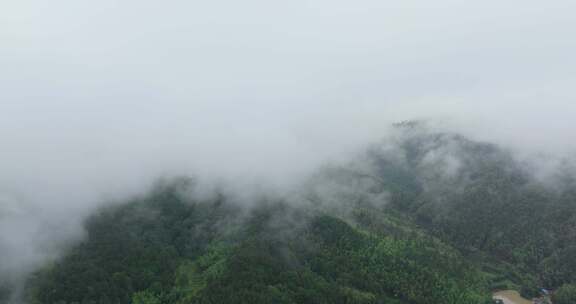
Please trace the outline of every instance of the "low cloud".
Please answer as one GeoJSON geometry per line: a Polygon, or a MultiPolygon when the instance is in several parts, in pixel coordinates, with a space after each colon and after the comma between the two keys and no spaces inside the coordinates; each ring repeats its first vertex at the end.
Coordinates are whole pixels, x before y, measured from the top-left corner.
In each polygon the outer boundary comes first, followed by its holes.
{"type": "MultiPolygon", "coordinates": [[[[61,248],[82,237],[81,220],[101,204],[143,192],[158,176],[194,175],[209,181],[223,181],[239,188],[290,188],[324,162],[345,159],[387,134],[391,123],[408,119],[433,119],[441,129],[457,130],[473,138],[503,144],[516,152],[571,157],[576,146],[572,139],[575,128],[576,98],[573,88],[576,71],[574,32],[574,1],[555,0],[543,6],[540,1],[485,1],[478,3],[405,1],[395,4],[372,0],[348,1],[292,1],[284,3],[255,0],[239,2],[223,0],[208,3],[107,0],[89,3],[67,0],[46,1],[24,0],[0,3],[0,252],[0,276],[13,276],[18,272],[24,273],[57,256],[61,248]]],[[[449,176],[459,165],[448,156],[429,155],[430,162],[444,161],[449,176]]]]}

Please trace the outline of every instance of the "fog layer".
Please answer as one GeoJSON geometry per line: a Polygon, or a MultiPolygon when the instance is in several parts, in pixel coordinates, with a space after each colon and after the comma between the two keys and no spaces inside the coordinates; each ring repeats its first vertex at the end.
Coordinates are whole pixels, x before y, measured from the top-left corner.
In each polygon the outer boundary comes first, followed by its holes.
{"type": "Polygon", "coordinates": [[[88,2],[65,0],[45,1],[23,0],[0,3],[0,274],[12,275],[31,269],[56,255],[64,243],[81,237],[80,220],[102,201],[139,192],[157,176],[181,174],[202,176],[253,185],[287,186],[327,159],[337,159],[384,135],[391,121],[427,117],[482,139],[500,142],[522,151],[566,154],[574,148],[573,132],[576,128],[576,95],[573,88],[576,77],[575,2],[566,0],[540,1],[485,1],[474,3],[447,0],[386,2],[371,0],[347,1],[209,1],[104,1],[88,2]]]}

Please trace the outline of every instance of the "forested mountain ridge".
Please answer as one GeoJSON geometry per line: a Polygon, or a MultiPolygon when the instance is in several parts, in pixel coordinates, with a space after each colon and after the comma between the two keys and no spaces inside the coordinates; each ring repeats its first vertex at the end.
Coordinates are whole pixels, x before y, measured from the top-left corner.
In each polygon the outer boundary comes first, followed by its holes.
{"type": "Polygon", "coordinates": [[[500,267],[504,271],[493,284],[494,289],[519,284],[526,296],[535,296],[538,292],[536,286],[552,289],[576,282],[576,191],[574,163],[564,161],[543,180],[533,166],[517,159],[514,154],[494,144],[474,141],[457,134],[430,132],[418,124],[402,125],[397,136],[371,148],[361,160],[343,168],[331,168],[328,174],[341,185],[348,184],[342,176],[365,180],[364,193],[372,192],[371,197],[388,196],[385,210],[393,210],[409,217],[417,226],[455,247],[471,261],[483,260],[482,264],[490,271],[500,267]],[[505,270],[511,267],[515,270],[505,270]]]}
{"type": "Polygon", "coordinates": [[[221,192],[208,199],[188,195],[195,188],[193,180],[181,179],[159,183],[149,194],[125,203],[103,209],[86,222],[87,237],[58,261],[37,272],[29,278],[22,296],[27,303],[323,303],[401,303],[430,304],[491,303],[490,292],[497,289],[519,289],[528,297],[535,296],[540,288],[559,289],[557,303],[572,303],[576,278],[576,185],[570,171],[559,173],[553,188],[542,183],[527,166],[505,150],[495,145],[471,140],[454,133],[430,132],[417,123],[398,125],[395,135],[369,148],[365,154],[349,164],[323,167],[292,198],[260,198],[248,205],[235,203],[232,193],[221,192]]]}
{"type": "Polygon", "coordinates": [[[192,202],[180,197],[174,188],[162,187],[145,199],[103,212],[93,217],[88,224],[88,238],[61,261],[31,278],[29,290],[30,303],[319,303],[480,303],[487,303],[487,288],[478,270],[467,264],[457,252],[433,239],[414,234],[403,238],[353,227],[338,217],[310,209],[303,210],[280,201],[263,202],[251,209],[241,222],[225,227],[222,222],[234,222],[241,211],[224,201],[192,202]],[[187,240],[180,239],[187,234],[187,240]]]}
{"type": "MultiPolygon", "coordinates": [[[[401,139],[398,145],[405,160],[398,170],[404,175],[413,177],[410,182],[402,185],[412,185],[409,190],[394,191],[392,186],[392,197],[399,197],[390,201],[394,208],[412,216],[418,225],[467,254],[484,253],[517,266],[527,273],[534,273],[540,286],[554,289],[567,282],[576,282],[576,203],[574,175],[566,164],[561,171],[549,177],[546,185],[536,177],[530,166],[516,160],[512,154],[492,144],[474,142],[455,134],[434,134],[416,132],[401,139]]],[[[391,158],[384,153],[372,152],[370,156],[371,167],[380,179],[393,181],[398,180],[388,175],[390,171],[386,170],[391,158]]]]}

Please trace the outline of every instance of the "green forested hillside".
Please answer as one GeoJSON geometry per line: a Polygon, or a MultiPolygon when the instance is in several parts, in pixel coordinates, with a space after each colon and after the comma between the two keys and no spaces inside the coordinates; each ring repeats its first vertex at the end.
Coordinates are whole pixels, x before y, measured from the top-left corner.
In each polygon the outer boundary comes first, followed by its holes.
{"type": "Polygon", "coordinates": [[[30,303],[395,303],[487,303],[489,293],[483,276],[456,251],[434,239],[414,234],[400,238],[391,234],[372,232],[359,226],[355,227],[340,218],[311,209],[303,210],[281,202],[262,202],[251,208],[245,216],[222,197],[215,201],[190,201],[179,195],[176,188],[162,186],[147,197],[122,206],[104,210],[87,222],[88,238],[57,263],[39,272],[29,281],[28,294],[30,303]]]}
{"type": "Polygon", "coordinates": [[[558,303],[572,303],[576,278],[576,186],[570,169],[552,176],[554,183],[546,183],[536,177],[530,166],[515,159],[511,153],[491,144],[476,142],[454,134],[429,132],[413,124],[400,126],[397,136],[370,148],[364,156],[349,164],[323,168],[307,182],[297,197],[288,199],[257,199],[249,204],[234,203],[232,194],[222,193],[205,200],[187,194],[195,186],[186,179],[160,183],[148,195],[103,209],[86,222],[87,237],[58,261],[45,267],[29,278],[24,294],[28,303],[123,303],[146,304],[169,303],[387,303],[438,304],[491,303],[490,292],[497,289],[518,289],[528,297],[537,295],[539,288],[558,289],[558,303]]]}
{"type": "Polygon", "coordinates": [[[350,184],[350,180],[364,180],[362,195],[355,191],[353,196],[365,202],[378,203],[385,193],[384,209],[386,214],[400,213],[426,232],[457,248],[468,260],[482,267],[490,273],[493,288],[519,287],[527,297],[536,296],[539,288],[557,289],[564,284],[574,284],[576,280],[576,171],[570,162],[565,161],[557,168],[552,169],[544,176],[529,163],[519,161],[513,153],[492,144],[472,141],[458,134],[429,132],[417,125],[401,126],[394,140],[373,146],[362,160],[348,166],[331,168],[325,173],[340,188],[350,184]]]}
{"type": "Polygon", "coordinates": [[[391,193],[391,207],[413,218],[417,224],[429,232],[461,250],[467,256],[487,255],[493,259],[514,265],[523,272],[531,275],[538,286],[554,289],[568,282],[576,282],[576,202],[574,176],[566,163],[558,172],[547,177],[546,181],[539,180],[529,165],[513,159],[512,154],[494,145],[470,141],[458,135],[415,132],[399,140],[397,153],[403,156],[403,162],[396,162],[398,174],[387,169],[391,156],[374,150],[370,153],[371,173],[376,175],[385,184],[384,188],[391,193]],[[397,176],[408,176],[409,182],[404,182],[397,176]]]}

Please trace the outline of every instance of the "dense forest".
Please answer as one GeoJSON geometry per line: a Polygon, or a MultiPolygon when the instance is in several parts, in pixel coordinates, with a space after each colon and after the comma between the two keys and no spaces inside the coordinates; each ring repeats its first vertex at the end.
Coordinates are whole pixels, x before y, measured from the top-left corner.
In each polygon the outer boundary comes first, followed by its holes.
{"type": "MultiPolygon", "coordinates": [[[[511,152],[492,144],[474,141],[457,134],[432,132],[415,123],[398,124],[395,135],[372,146],[362,156],[347,164],[323,167],[290,197],[262,196],[249,203],[237,203],[232,192],[221,191],[209,197],[196,196],[194,179],[183,178],[160,181],[149,193],[123,203],[103,208],[86,221],[87,238],[68,250],[65,256],[32,274],[19,295],[28,304],[117,303],[149,304],[172,303],[338,303],[492,304],[491,291],[515,288],[528,298],[539,295],[542,288],[554,291],[555,304],[576,303],[576,180],[568,162],[543,180],[530,165],[517,159],[511,152]]],[[[10,303],[10,285],[0,283],[0,303],[10,303]]]]}

